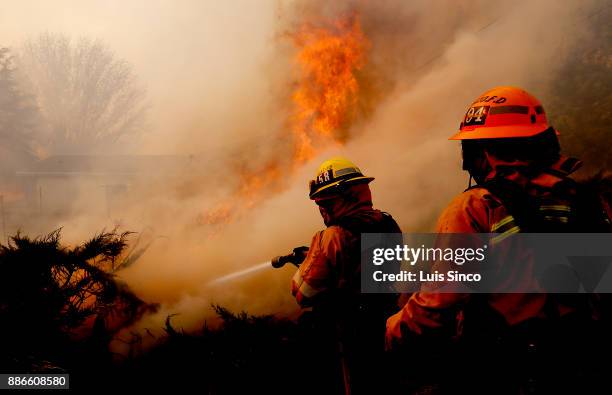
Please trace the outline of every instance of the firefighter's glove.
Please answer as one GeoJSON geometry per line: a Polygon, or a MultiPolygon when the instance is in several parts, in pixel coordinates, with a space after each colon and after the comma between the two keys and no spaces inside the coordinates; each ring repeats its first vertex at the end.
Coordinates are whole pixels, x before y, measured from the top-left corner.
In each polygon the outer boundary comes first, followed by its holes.
{"type": "Polygon", "coordinates": [[[309,247],[303,246],[293,248],[294,262],[296,265],[300,265],[305,259],[308,253],[309,249],[309,247]]]}
{"type": "Polygon", "coordinates": [[[403,309],[397,313],[393,315],[387,319],[386,327],[385,342],[385,351],[391,351],[395,350],[403,344],[406,335],[408,331],[407,325],[403,320],[403,316],[404,312],[403,309]]]}

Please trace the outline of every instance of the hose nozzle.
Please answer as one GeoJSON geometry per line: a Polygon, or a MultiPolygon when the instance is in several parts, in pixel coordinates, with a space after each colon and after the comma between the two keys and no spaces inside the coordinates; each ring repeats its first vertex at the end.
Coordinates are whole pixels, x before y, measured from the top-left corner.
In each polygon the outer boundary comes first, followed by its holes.
{"type": "Polygon", "coordinates": [[[293,249],[292,253],[285,255],[279,256],[272,258],[271,263],[272,267],[277,268],[282,268],[285,264],[290,263],[298,267],[302,263],[305,258],[309,248],[304,246],[300,246],[293,249]]]}

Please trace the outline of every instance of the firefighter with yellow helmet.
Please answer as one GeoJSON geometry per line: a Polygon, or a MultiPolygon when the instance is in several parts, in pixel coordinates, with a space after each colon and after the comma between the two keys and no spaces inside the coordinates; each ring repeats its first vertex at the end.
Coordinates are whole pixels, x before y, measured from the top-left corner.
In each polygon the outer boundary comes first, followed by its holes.
{"type": "Polygon", "coordinates": [[[292,280],[292,292],[300,306],[312,306],[327,298],[332,294],[337,298],[341,293],[343,297],[360,294],[360,234],[365,232],[374,233],[385,233],[400,232],[398,226],[389,214],[373,208],[372,198],[369,184],[374,178],[363,175],[360,169],[349,160],[341,157],[336,157],[323,162],[319,168],[315,178],[310,182],[310,191],[309,196],[316,204],[327,228],[318,232],[314,236],[304,261],[299,268],[292,280]]]}
{"type": "MultiPolygon", "coordinates": [[[[361,256],[360,249],[361,233],[402,233],[398,225],[389,214],[373,208],[372,197],[369,184],[375,178],[364,175],[354,163],[342,157],[334,157],[322,163],[310,185],[310,197],[317,205],[326,227],[314,235],[304,260],[292,278],[292,292],[301,307],[311,307],[320,337],[330,339],[326,351],[340,344],[342,348],[335,353],[342,361],[342,372],[344,391],[368,391],[367,378],[375,376],[375,365],[365,367],[368,359],[384,351],[384,332],[386,318],[395,306],[395,297],[391,302],[388,295],[364,295],[360,293],[361,256]]],[[[330,357],[330,361],[339,359],[330,357]]]]}

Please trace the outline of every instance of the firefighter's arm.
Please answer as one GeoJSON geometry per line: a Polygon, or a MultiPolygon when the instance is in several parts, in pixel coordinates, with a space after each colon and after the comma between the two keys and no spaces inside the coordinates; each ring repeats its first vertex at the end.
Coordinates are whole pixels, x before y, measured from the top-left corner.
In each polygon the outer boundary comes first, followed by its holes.
{"type": "Polygon", "coordinates": [[[329,290],[331,286],[331,264],[328,253],[330,240],[325,230],[318,233],[314,236],[305,259],[296,272],[292,280],[292,293],[299,305],[303,307],[311,306],[329,290]]]}
{"type": "Polygon", "coordinates": [[[458,312],[458,308],[470,296],[466,294],[434,293],[421,291],[412,295],[402,309],[397,313],[388,318],[386,328],[386,349],[392,349],[401,344],[405,344],[408,338],[417,336],[438,337],[449,337],[455,333],[456,325],[456,316],[458,312]]]}
{"type": "MultiPolygon", "coordinates": [[[[469,298],[469,294],[453,293],[435,293],[426,291],[427,283],[419,292],[412,295],[402,309],[387,320],[386,339],[386,349],[391,349],[400,344],[405,343],[409,336],[433,336],[442,335],[447,336],[456,329],[456,318],[460,306],[469,298]]],[[[483,232],[487,225],[489,210],[486,203],[480,198],[479,191],[469,191],[454,199],[438,220],[437,233],[478,233],[483,232]]]]}

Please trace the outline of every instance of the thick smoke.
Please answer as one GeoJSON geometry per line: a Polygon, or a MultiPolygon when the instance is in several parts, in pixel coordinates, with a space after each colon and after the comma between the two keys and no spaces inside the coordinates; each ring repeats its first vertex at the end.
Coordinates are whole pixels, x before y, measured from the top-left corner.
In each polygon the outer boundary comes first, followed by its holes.
{"type": "MultiPolygon", "coordinates": [[[[289,294],[290,268],[266,272],[245,280],[212,287],[206,285],[212,278],[256,264],[310,241],[312,234],[323,225],[316,208],[307,198],[307,184],[319,162],[333,155],[346,155],[377,180],[371,184],[375,206],[393,214],[405,232],[433,230],[436,217],[447,202],[467,185],[467,177],[461,170],[459,145],[446,139],[456,130],[467,106],[482,92],[496,85],[517,85],[541,96],[548,89],[573,44],[590,29],[584,18],[603,3],[575,1],[561,3],[549,0],[535,2],[473,1],[387,1],[380,2],[350,1],[341,4],[318,1],[208,3],[187,0],[179,4],[140,2],[84,5],[67,1],[72,7],[60,22],[45,22],[57,9],[40,10],[29,26],[5,25],[7,12],[0,12],[0,36],[19,41],[21,28],[32,34],[41,26],[70,34],[99,36],[132,64],[150,92],[150,130],[137,154],[178,154],[191,159],[184,169],[171,177],[157,176],[154,182],[136,183],[113,215],[92,215],[92,187],[84,185],[75,197],[75,215],[56,223],[64,227],[67,240],[78,240],[102,228],[116,225],[142,233],[142,243],[153,242],[139,261],[120,276],[144,299],[163,303],[161,311],[137,324],[132,330],[147,328],[158,334],[167,315],[177,313],[172,323],[191,330],[211,316],[211,302],[252,313],[296,314],[297,309],[289,294]],[[240,171],[257,169],[268,160],[292,155],[285,137],[296,70],[293,58],[296,50],[287,36],[303,23],[321,24],[347,14],[356,14],[370,43],[367,65],[361,74],[363,107],[360,118],[348,128],[345,144],[320,148],[318,156],[297,170],[284,172],[282,188],[272,188],[252,206],[245,200],[242,214],[224,223],[202,224],[199,215],[229,199],[239,185],[240,171]]],[[[18,19],[32,11],[25,6],[11,11],[18,19]]]]}

